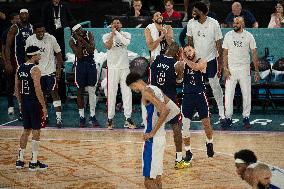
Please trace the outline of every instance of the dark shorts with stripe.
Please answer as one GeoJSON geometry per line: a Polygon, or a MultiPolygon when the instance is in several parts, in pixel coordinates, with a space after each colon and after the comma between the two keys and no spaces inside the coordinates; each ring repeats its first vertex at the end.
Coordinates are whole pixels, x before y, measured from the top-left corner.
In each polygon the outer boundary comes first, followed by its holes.
{"type": "Polygon", "coordinates": [[[28,129],[39,130],[41,127],[42,113],[41,106],[37,99],[32,99],[28,98],[28,99],[23,98],[22,102],[23,112],[23,123],[24,129],[28,129]]]}
{"type": "Polygon", "coordinates": [[[44,76],[41,76],[41,85],[42,91],[47,92],[53,91],[57,89],[56,77],[55,73],[52,73],[52,74],[44,76]]]}
{"type": "Polygon", "coordinates": [[[210,61],[207,63],[206,74],[208,78],[214,78],[217,72],[217,61],[215,57],[214,59],[210,61]]]}
{"type": "MultiPolygon", "coordinates": [[[[174,117],[174,118],[167,122],[167,123],[172,125],[175,124],[179,123],[180,114],[174,117]]],[[[177,99],[178,101],[177,96],[178,95],[173,94],[175,95],[168,94],[164,94],[175,103],[177,104],[177,99]]]]}
{"type": "Polygon", "coordinates": [[[186,119],[187,118],[192,119],[195,113],[195,108],[196,108],[199,115],[200,119],[203,119],[209,117],[209,109],[207,99],[205,92],[201,92],[203,93],[191,94],[183,94],[182,103],[182,113],[186,119]]]}
{"type": "Polygon", "coordinates": [[[83,88],[89,86],[95,86],[97,83],[97,73],[96,64],[93,59],[93,56],[87,56],[89,57],[84,57],[78,60],[77,61],[75,69],[75,83],[78,89],[79,88],[83,88]]]}

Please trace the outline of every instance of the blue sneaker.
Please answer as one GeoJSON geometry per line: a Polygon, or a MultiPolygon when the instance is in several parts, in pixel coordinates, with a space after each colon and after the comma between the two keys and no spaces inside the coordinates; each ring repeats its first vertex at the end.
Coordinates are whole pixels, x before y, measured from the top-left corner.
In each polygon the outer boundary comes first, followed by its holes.
{"type": "Polygon", "coordinates": [[[79,127],[81,128],[85,127],[86,118],[84,117],[80,117],[80,122],[79,127]]]}
{"type": "Polygon", "coordinates": [[[19,169],[23,169],[24,168],[24,164],[26,163],[22,162],[24,161],[18,160],[16,162],[16,168],[19,169]]]}
{"type": "Polygon", "coordinates": [[[95,115],[91,117],[90,118],[90,122],[91,120],[92,127],[97,128],[95,127],[99,127],[99,124],[95,116],[95,115]]]}
{"type": "Polygon", "coordinates": [[[231,118],[225,118],[225,122],[224,120],[223,124],[221,124],[222,129],[225,130],[230,129],[228,128],[232,127],[233,123],[231,118]]]}
{"type": "Polygon", "coordinates": [[[243,124],[246,129],[252,128],[251,127],[251,123],[250,125],[249,117],[244,117],[243,120],[243,124]]]}

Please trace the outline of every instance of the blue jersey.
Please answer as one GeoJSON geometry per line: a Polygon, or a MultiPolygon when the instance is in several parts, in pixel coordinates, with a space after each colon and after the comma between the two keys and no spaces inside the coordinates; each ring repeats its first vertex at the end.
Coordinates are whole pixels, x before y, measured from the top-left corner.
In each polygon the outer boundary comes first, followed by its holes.
{"type": "MultiPolygon", "coordinates": [[[[175,66],[176,60],[172,57],[168,57],[165,55],[158,55],[150,67],[151,71],[151,85],[154,85],[161,89],[164,94],[170,98],[175,98],[176,94],[176,79],[175,66]]],[[[174,101],[176,100],[174,99],[170,99],[174,101]]]]}
{"type": "MultiPolygon", "coordinates": [[[[205,91],[205,84],[203,75],[201,71],[195,71],[190,68],[187,64],[185,64],[184,73],[183,89],[183,93],[192,94],[197,94],[201,93],[205,91]]],[[[195,62],[198,63],[199,59],[195,62]]]]}
{"type": "Polygon", "coordinates": [[[32,25],[30,24],[26,25],[28,26],[23,26],[19,24],[17,24],[18,31],[16,35],[15,36],[15,53],[16,59],[18,66],[19,66],[25,63],[25,53],[26,39],[33,34],[33,32],[32,25]]]}
{"type": "Polygon", "coordinates": [[[20,91],[21,97],[24,99],[36,99],[37,101],[37,97],[35,91],[34,83],[31,75],[31,71],[34,67],[36,65],[29,63],[25,63],[21,65],[20,66],[18,70],[18,77],[21,84],[20,91]]]}
{"type": "MultiPolygon", "coordinates": [[[[93,56],[93,53],[89,53],[86,47],[82,47],[83,58],[84,57],[93,56]]],[[[81,37],[89,44],[90,41],[89,36],[89,31],[85,31],[87,32],[81,37]]],[[[71,36],[73,37],[71,37],[75,45],[78,46],[78,41],[74,35],[71,36]]]]}

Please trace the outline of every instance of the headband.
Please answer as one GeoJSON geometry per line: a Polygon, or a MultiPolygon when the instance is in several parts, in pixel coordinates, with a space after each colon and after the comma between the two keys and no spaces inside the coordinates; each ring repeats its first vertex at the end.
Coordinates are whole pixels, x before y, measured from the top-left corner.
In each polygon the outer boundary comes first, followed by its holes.
{"type": "Polygon", "coordinates": [[[30,56],[40,54],[40,50],[36,50],[38,51],[28,53],[26,54],[30,56]]]}
{"type": "Polygon", "coordinates": [[[28,9],[22,9],[21,8],[20,13],[28,13],[28,9]]]}
{"type": "Polygon", "coordinates": [[[76,25],[72,27],[72,31],[74,32],[78,29],[82,27],[80,24],[76,24],[76,25]]]}

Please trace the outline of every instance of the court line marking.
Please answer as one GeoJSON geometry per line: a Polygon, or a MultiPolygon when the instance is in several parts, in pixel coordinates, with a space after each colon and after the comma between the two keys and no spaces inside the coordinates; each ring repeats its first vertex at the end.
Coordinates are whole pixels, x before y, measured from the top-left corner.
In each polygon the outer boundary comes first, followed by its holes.
{"type": "MultiPolygon", "coordinates": [[[[110,130],[106,128],[90,128],[92,127],[86,128],[74,128],[68,127],[57,129],[59,128],[51,127],[47,127],[40,130],[42,131],[46,131],[44,130],[50,131],[73,131],[88,132],[92,131],[93,132],[112,132],[114,131],[135,133],[138,132],[143,132],[144,130],[144,128],[135,129],[121,128],[110,130]]],[[[214,133],[223,134],[229,134],[248,135],[259,135],[263,134],[276,135],[284,135],[284,131],[236,131],[228,131],[214,130],[213,129],[214,133]]],[[[4,126],[0,125],[0,129],[13,130],[19,129],[23,129],[23,126],[4,126]]],[[[189,132],[194,133],[204,133],[204,130],[202,129],[198,130],[192,130],[189,132]]],[[[172,132],[172,130],[170,129],[166,129],[167,132],[172,132]]]]}
{"type": "Polygon", "coordinates": [[[19,120],[17,119],[13,120],[2,124],[0,126],[4,126],[17,121],[19,120]]]}

